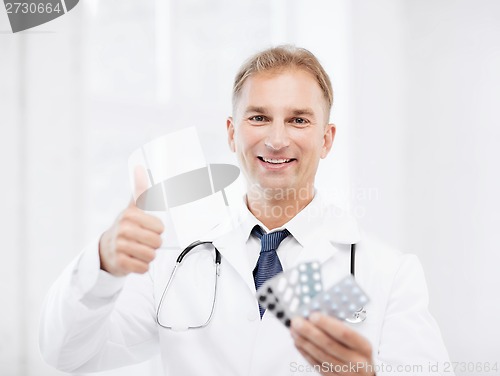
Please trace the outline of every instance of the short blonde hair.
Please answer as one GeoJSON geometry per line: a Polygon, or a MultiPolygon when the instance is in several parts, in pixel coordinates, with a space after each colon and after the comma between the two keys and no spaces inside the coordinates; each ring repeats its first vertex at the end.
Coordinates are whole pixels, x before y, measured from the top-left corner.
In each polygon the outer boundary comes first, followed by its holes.
{"type": "Polygon", "coordinates": [[[256,54],[247,60],[241,67],[234,80],[232,102],[234,110],[243,86],[247,79],[253,75],[259,73],[290,68],[302,69],[310,73],[314,76],[322,91],[327,104],[327,115],[329,115],[333,104],[333,91],[330,79],[328,75],[321,65],[316,57],[308,50],[290,45],[283,45],[264,50],[256,54]]]}

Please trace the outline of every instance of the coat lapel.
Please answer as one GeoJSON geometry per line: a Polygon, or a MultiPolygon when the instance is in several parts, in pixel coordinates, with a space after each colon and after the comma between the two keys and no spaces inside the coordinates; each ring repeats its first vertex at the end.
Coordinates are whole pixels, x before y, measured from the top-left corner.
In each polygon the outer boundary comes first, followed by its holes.
{"type": "Polygon", "coordinates": [[[245,252],[245,239],[240,227],[237,228],[222,236],[214,239],[213,243],[219,251],[224,259],[230,264],[244,281],[253,294],[255,294],[255,287],[252,273],[252,269],[249,264],[247,255],[245,252]]]}
{"type": "Polygon", "coordinates": [[[294,264],[296,266],[299,264],[306,262],[317,261],[322,264],[335,255],[336,252],[338,252],[338,248],[333,246],[326,238],[317,239],[314,245],[310,244],[306,245],[299,254],[294,264]]]}

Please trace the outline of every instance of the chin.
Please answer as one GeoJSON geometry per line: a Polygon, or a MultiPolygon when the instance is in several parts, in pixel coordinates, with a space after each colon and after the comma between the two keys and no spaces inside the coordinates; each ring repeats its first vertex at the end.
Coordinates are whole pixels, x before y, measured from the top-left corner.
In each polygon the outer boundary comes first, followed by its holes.
{"type": "Polygon", "coordinates": [[[270,193],[281,194],[281,198],[285,192],[289,191],[294,189],[294,185],[289,182],[279,181],[281,182],[271,182],[265,181],[267,182],[262,182],[258,184],[259,189],[267,193],[268,192],[270,193]]]}

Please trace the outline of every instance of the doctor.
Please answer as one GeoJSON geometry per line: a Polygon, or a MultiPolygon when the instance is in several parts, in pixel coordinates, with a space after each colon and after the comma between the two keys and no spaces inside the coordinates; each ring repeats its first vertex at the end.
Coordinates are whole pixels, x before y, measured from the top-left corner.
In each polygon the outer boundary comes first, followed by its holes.
{"type": "MultiPolygon", "coordinates": [[[[101,371],[145,360],[160,352],[166,375],[290,375],[337,374],[382,375],[386,374],[437,375],[448,358],[438,327],[428,311],[428,297],[423,271],[416,256],[401,253],[360,235],[352,218],[323,203],[320,194],[313,186],[319,161],[330,153],[336,128],[328,122],[334,95],[329,78],[315,57],[308,50],[287,46],[262,51],[245,63],[236,76],[233,93],[233,116],[227,119],[228,146],[236,155],[247,182],[247,192],[242,202],[243,212],[235,229],[211,239],[222,255],[215,309],[210,322],[201,328],[177,331],[160,327],[156,321],[156,309],[179,252],[156,250],[161,246],[162,222],[138,209],[132,202],[101,237],[82,252],[57,280],[47,296],[40,327],[40,346],[45,360],[58,369],[69,372],[101,371]],[[261,314],[255,294],[266,234],[280,231],[273,264],[285,270],[307,261],[320,260],[325,286],[349,273],[350,244],[357,243],[356,278],[371,300],[366,307],[367,319],[359,324],[350,324],[319,314],[314,314],[307,320],[295,317],[289,330],[269,312],[261,314]]],[[[187,263],[178,284],[172,286],[172,295],[163,304],[173,325],[187,313],[180,307],[187,304],[193,312],[204,315],[212,300],[208,281],[213,281],[212,268],[200,269],[197,263],[187,263]]],[[[211,260],[213,248],[206,244],[201,251],[211,260]]]]}

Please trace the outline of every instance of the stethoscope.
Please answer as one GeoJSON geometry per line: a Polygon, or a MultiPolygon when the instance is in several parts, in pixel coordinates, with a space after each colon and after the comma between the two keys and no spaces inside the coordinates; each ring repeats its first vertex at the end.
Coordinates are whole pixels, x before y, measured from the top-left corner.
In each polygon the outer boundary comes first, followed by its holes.
{"type": "MultiPolygon", "coordinates": [[[[195,326],[187,326],[186,329],[196,329],[206,327],[211,321],[215,307],[217,295],[217,284],[220,274],[221,254],[211,241],[195,241],[186,247],[179,255],[176,260],[176,263],[163,292],[156,312],[156,321],[159,326],[166,329],[173,329],[173,327],[168,325],[163,324],[160,320],[160,311],[166,294],[172,282],[174,277],[184,258],[188,253],[198,246],[205,244],[211,244],[215,251],[215,272],[214,297],[209,317],[208,318],[205,323],[195,326]]],[[[367,313],[364,306],[354,313],[352,317],[345,318],[346,321],[352,324],[357,324],[362,322],[366,319],[367,313]]],[[[350,244],[350,273],[355,279],[355,264],[356,244],[350,244]]]]}
{"type": "MultiPolygon", "coordinates": [[[[366,320],[367,314],[366,310],[364,306],[363,305],[360,309],[353,313],[352,317],[348,317],[344,320],[352,324],[358,324],[366,320]]],[[[354,243],[350,245],[350,273],[355,279],[355,262],[356,248],[356,244],[354,243]]]]}

